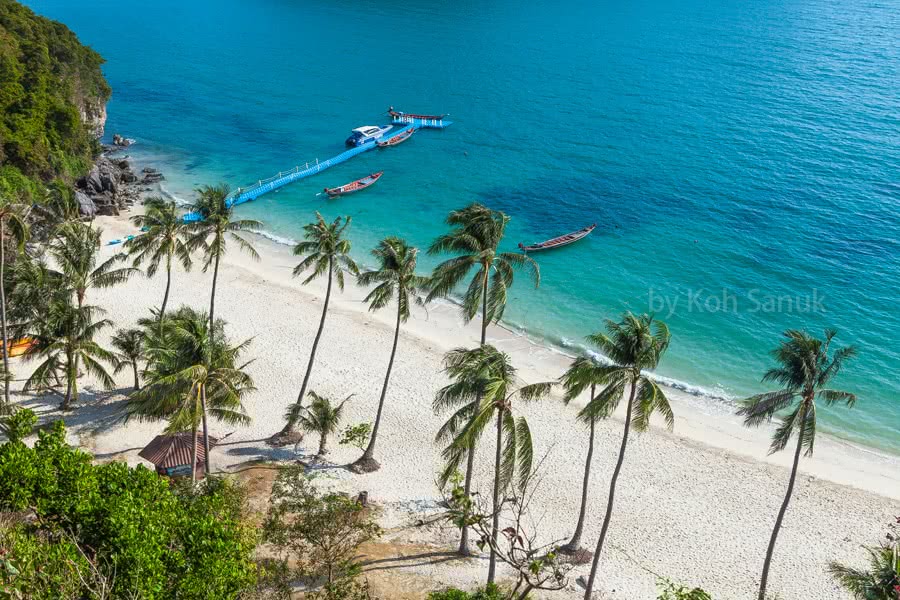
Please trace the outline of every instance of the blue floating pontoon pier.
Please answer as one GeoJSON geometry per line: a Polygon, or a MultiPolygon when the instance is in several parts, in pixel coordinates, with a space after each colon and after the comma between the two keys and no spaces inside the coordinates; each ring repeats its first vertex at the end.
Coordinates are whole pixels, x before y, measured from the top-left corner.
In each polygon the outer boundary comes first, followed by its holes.
{"type": "MultiPolygon", "coordinates": [[[[377,144],[373,141],[347,150],[333,157],[323,161],[317,160],[297,166],[286,172],[280,172],[276,175],[264,180],[260,180],[250,186],[235,189],[229,196],[227,200],[229,206],[235,206],[255,199],[267,193],[299,180],[319,173],[333,166],[346,161],[355,156],[376,148],[377,144]]],[[[443,129],[452,123],[441,118],[422,118],[418,115],[405,115],[401,113],[396,113],[391,116],[393,124],[403,124],[407,126],[390,132],[391,137],[395,136],[406,131],[426,128],[443,129]]],[[[196,213],[188,213],[182,218],[187,222],[194,222],[200,220],[201,216],[196,213]]]]}

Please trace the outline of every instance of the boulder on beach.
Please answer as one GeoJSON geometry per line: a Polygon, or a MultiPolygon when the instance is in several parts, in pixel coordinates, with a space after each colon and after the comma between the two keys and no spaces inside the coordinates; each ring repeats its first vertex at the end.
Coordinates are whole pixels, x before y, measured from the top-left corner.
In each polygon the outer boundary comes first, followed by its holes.
{"type": "Polygon", "coordinates": [[[79,208],[79,212],[82,216],[93,217],[97,215],[97,208],[92,199],[88,195],[81,191],[75,191],[75,198],[79,208]]]}

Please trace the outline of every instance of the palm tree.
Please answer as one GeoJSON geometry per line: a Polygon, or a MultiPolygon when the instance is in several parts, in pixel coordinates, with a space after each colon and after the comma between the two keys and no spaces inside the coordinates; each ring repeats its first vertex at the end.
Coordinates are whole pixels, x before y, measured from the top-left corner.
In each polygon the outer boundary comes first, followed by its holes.
{"type": "Polygon", "coordinates": [[[50,243],[50,253],[59,270],[56,273],[66,290],[74,294],[78,307],[84,304],[87,290],[94,288],[108,288],[125,282],[139,270],[133,267],[114,268],[122,259],[123,255],[116,255],[98,264],[102,231],[80,221],[71,221],[63,224],[58,228],[56,236],[50,243]]]}
{"type": "Polygon", "coordinates": [[[131,329],[121,329],[116,332],[112,339],[112,345],[117,351],[114,356],[114,374],[117,374],[129,367],[132,369],[134,381],[134,391],[140,391],[139,364],[140,360],[144,359],[144,348],[145,332],[140,329],[133,328],[131,329]]]}
{"type": "Polygon", "coordinates": [[[589,482],[595,438],[596,423],[599,417],[589,409],[591,403],[596,397],[596,389],[598,385],[603,385],[606,372],[603,365],[595,359],[590,357],[577,357],[572,363],[570,367],[560,379],[565,391],[564,400],[567,404],[582,394],[586,389],[590,390],[588,406],[578,413],[578,421],[589,425],[589,435],[582,487],[582,494],[579,514],[575,530],[570,541],[560,548],[560,552],[572,555],[578,555],[588,560],[591,556],[589,552],[581,547],[581,542],[586,514],[589,488],[589,482]]]}
{"type": "Polygon", "coordinates": [[[869,557],[869,570],[859,569],[846,566],[836,562],[831,562],[828,567],[829,573],[857,600],[896,600],[900,594],[900,550],[895,541],[894,545],[883,543],[877,547],[866,547],[869,557]]]}
{"type": "Polygon", "coordinates": [[[169,420],[166,432],[192,431],[194,435],[192,471],[195,481],[197,460],[196,452],[198,428],[202,423],[204,448],[206,456],[205,473],[210,473],[210,447],[207,415],[227,424],[247,424],[250,420],[242,404],[243,397],[255,389],[252,379],[244,370],[249,363],[237,364],[240,354],[250,345],[250,339],[235,346],[230,345],[224,333],[224,320],[215,321],[215,336],[210,330],[207,314],[183,307],[164,319],[161,333],[156,333],[155,328],[149,332],[147,353],[148,366],[145,372],[145,386],[129,398],[129,415],[144,420],[169,420]]]}
{"type": "Polygon", "coordinates": [[[229,199],[229,189],[227,185],[221,184],[217,186],[203,186],[197,190],[198,198],[191,207],[192,212],[201,218],[188,226],[192,234],[187,244],[189,250],[201,249],[203,253],[203,270],[204,274],[212,265],[213,273],[209,312],[210,328],[213,330],[216,289],[220,260],[226,253],[228,239],[232,240],[255,260],[259,260],[259,255],[250,243],[237,233],[245,231],[253,232],[262,228],[262,223],[256,220],[233,220],[234,209],[229,199]]]}
{"type": "Polygon", "coordinates": [[[596,333],[586,338],[610,360],[612,364],[597,366],[594,371],[598,385],[605,386],[584,409],[583,413],[590,418],[603,418],[612,414],[620,403],[627,389],[629,389],[623,434],[617,462],[610,483],[606,512],[594,555],[584,598],[590,600],[600,557],[611,520],[617,481],[623,464],[631,427],[640,432],[647,429],[653,412],[660,412],[670,430],[674,428],[674,415],[668,400],[657,384],[643,372],[657,367],[670,342],[670,334],[666,324],[647,315],[635,316],[629,312],[624,314],[621,322],[606,321],[606,333],[596,333]]]}
{"type": "MultiPolygon", "coordinates": [[[[509,217],[502,212],[492,210],[480,204],[474,203],[462,209],[453,211],[447,216],[446,223],[452,228],[450,232],[438,237],[429,248],[428,254],[454,254],[458,255],[441,263],[434,269],[431,279],[431,290],[427,297],[426,302],[439,297],[446,297],[458,288],[471,271],[476,270],[463,296],[461,311],[465,324],[474,319],[480,307],[482,316],[480,343],[485,344],[488,323],[500,320],[506,307],[508,289],[513,284],[515,268],[525,268],[531,274],[536,288],[539,284],[540,278],[538,265],[528,255],[511,252],[500,252],[499,248],[509,217]]],[[[469,450],[464,485],[465,495],[469,495],[471,491],[475,447],[469,450]]],[[[464,527],[461,533],[459,552],[463,555],[471,555],[468,540],[468,528],[464,527]]]]}
{"type": "Polygon", "coordinates": [[[146,260],[148,264],[146,272],[147,277],[154,277],[161,263],[165,262],[166,276],[166,286],[161,306],[159,310],[160,319],[165,312],[170,291],[173,259],[177,259],[186,272],[193,266],[188,245],[189,236],[188,225],[178,213],[175,202],[167,202],[158,197],[145,200],[145,214],[133,216],[131,220],[134,225],[143,229],[143,233],[125,242],[125,248],[135,267],[139,266],[146,260]]]}
{"type": "Polygon", "coordinates": [[[852,407],[857,400],[854,394],[825,387],[839,373],[845,360],[855,355],[856,351],[852,346],[839,349],[830,354],[830,344],[837,332],[827,329],[823,341],[802,331],[788,330],[784,333],[785,340],[771,353],[778,365],[765,373],[763,382],[775,382],[781,385],[781,389],[756,395],[744,401],[737,414],[744,417],[744,426],[755,427],[771,420],[779,412],[789,410],[774,433],[769,453],[775,453],[786,448],[793,434],[797,431],[797,442],[787,491],[776,519],[767,550],[761,578],[758,599],[765,600],[768,576],[776,540],[793,491],[801,453],[805,449],[806,457],[813,454],[816,430],[816,397],[821,398],[828,406],[840,402],[852,407]]]}
{"type": "Polygon", "coordinates": [[[96,378],[104,389],[112,389],[114,382],[102,363],[114,363],[115,358],[113,354],[99,345],[94,339],[99,332],[113,324],[109,319],[95,319],[104,312],[101,308],[88,305],[76,306],[67,298],[52,302],[46,315],[39,321],[37,329],[31,333],[36,343],[24,354],[25,360],[43,359],[42,363],[36,368],[24,386],[24,391],[51,389],[59,380],[59,373],[65,374],[67,388],[61,409],[67,411],[78,398],[78,377],[79,365],[96,378]]]}
{"type": "MultiPolygon", "coordinates": [[[[344,290],[344,273],[348,272],[354,275],[359,275],[359,268],[349,255],[351,247],[350,241],[343,237],[351,222],[351,217],[338,217],[329,225],[317,211],[315,221],[304,226],[304,240],[294,247],[293,254],[304,258],[292,271],[295,278],[308,270],[312,271],[302,283],[306,285],[319,276],[327,275],[326,293],[319,325],[311,350],[306,371],[296,403],[300,405],[305,397],[319,342],[322,334],[329,305],[333,281],[336,280],[340,290],[344,290]]],[[[272,443],[279,444],[295,443],[300,440],[295,429],[296,418],[288,418],[285,427],[273,438],[272,443]]],[[[300,414],[289,410],[288,415],[300,414]]]]}
{"type": "Polygon", "coordinates": [[[523,488],[532,470],[533,449],[530,430],[524,417],[515,418],[513,412],[513,399],[518,396],[522,401],[528,402],[540,399],[550,392],[553,383],[547,382],[515,387],[516,369],[511,365],[509,356],[490,345],[483,345],[473,349],[458,348],[445,355],[445,371],[454,382],[438,391],[434,401],[435,411],[463,405],[465,424],[451,426],[456,435],[443,453],[447,463],[441,478],[442,484],[454,472],[487,427],[495,420],[496,434],[492,513],[491,548],[488,576],[488,584],[494,583],[496,572],[496,557],[495,546],[499,530],[500,497],[517,474],[519,483],[523,488]]]}
{"type": "Polygon", "coordinates": [[[313,391],[309,391],[309,397],[313,400],[307,408],[298,403],[292,404],[286,416],[287,419],[296,421],[304,431],[320,434],[320,441],[317,456],[322,457],[328,453],[327,446],[327,438],[336,431],[341,420],[344,406],[353,395],[349,396],[335,407],[328,398],[319,395],[313,391]]]}
{"type": "Polygon", "coordinates": [[[0,409],[1,414],[10,408],[10,375],[8,355],[10,339],[8,335],[7,324],[6,273],[5,275],[7,234],[19,253],[23,252],[25,242],[29,235],[29,228],[25,219],[26,207],[5,197],[0,196],[0,325],[2,325],[2,352],[3,364],[4,392],[3,405],[0,409]]]}
{"type": "Polygon", "coordinates": [[[396,353],[401,324],[407,321],[410,315],[410,295],[414,296],[426,287],[427,278],[416,275],[415,271],[417,262],[418,249],[411,247],[402,239],[395,237],[387,237],[372,252],[379,265],[378,269],[365,272],[358,277],[358,284],[365,286],[377,284],[365,298],[372,312],[387,306],[396,296],[397,306],[396,324],[391,352],[372,431],[366,448],[363,454],[350,468],[358,473],[374,471],[381,467],[374,457],[374,451],[391,373],[396,353]]]}

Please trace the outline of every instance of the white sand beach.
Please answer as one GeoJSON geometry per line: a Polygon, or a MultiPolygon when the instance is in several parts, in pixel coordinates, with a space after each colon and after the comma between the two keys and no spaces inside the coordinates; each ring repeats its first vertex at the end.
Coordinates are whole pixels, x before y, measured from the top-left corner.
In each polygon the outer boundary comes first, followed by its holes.
{"type": "MultiPolygon", "coordinates": [[[[598,577],[597,598],[643,600],[656,597],[656,573],[709,591],[716,600],[753,599],[772,525],[787,484],[790,452],[767,457],[770,429],[746,430],[726,407],[709,406],[706,400],[669,389],[677,420],[673,434],[659,427],[631,439],[617,494],[615,510],[598,577]]],[[[433,544],[441,550],[453,550],[457,533],[448,526],[408,526],[438,514],[441,496],[434,482],[442,460],[432,438],[446,415],[435,415],[430,407],[435,391],[447,382],[440,363],[447,349],[477,344],[478,326],[462,326],[456,307],[448,303],[415,310],[401,336],[377,448],[381,471],[357,476],[340,467],[356,458],[360,451],[331,442],[333,467],[320,470],[320,483],[351,492],[365,491],[382,509],[381,522],[395,541],[433,544]]],[[[324,281],[303,287],[290,273],[297,260],[287,248],[258,238],[261,262],[254,262],[233,246],[220,272],[215,314],[227,320],[232,340],[254,339],[247,356],[256,359],[249,368],[258,389],[245,403],[253,424],[236,429],[213,422],[212,433],[227,440],[212,452],[213,468],[221,469],[256,458],[290,461],[315,452],[317,440],[308,436],[298,454],[291,448],[271,449],[264,441],[282,427],[285,407],[296,399],[322,306],[324,281]]],[[[769,589],[785,600],[848,598],[825,571],[829,560],[864,564],[863,544],[875,544],[900,510],[900,461],[822,435],[813,458],[802,460],[802,472],[776,548],[769,589]]],[[[343,423],[372,422],[390,350],[394,313],[389,309],[373,315],[361,301],[365,291],[351,285],[333,298],[310,388],[335,399],[352,394],[343,423]]],[[[534,508],[544,539],[564,539],[572,533],[578,510],[588,431],[574,419],[581,402],[566,407],[558,395],[524,409],[534,436],[537,457],[547,455],[534,508]]],[[[76,439],[100,458],[142,463],[136,452],[165,427],[163,423],[120,422],[131,375],[120,375],[120,390],[107,394],[86,380],[80,406],[65,418],[76,439]]],[[[622,434],[622,420],[612,418],[598,425],[584,545],[592,548],[598,537],[609,481],[622,434]]],[[[154,279],[137,278],[118,288],[88,292],[88,302],[104,307],[118,328],[132,326],[161,300],[166,278],[161,274],[154,279]]],[[[555,379],[567,368],[570,358],[501,327],[491,327],[488,341],[509,354],[526,383],[555,379]]],[[[473,586],[484,581],[486,559],[425,561],[396,561],[398,567],[429,577],[434,589],[447,585],[473,586]]],[[[211,274],[174,272],[170,306],[208,307],[211,274]]],[[[493,441],[485,439],[478,457],[477,488],[489,491],[493,441]]],[[[107,240],[135,232],[124,217],[96,219],[107,240]]],[[[17,394],[16,400],[52,418],[58,399],[17,394]]],[[[573,570],[568,590],[545,595],[549,598],[580,598],[583,593],[575,578],[587,575],[588,565],[573,570]]],[[[17,359],[13,365],[17,389],[30,369],[17,359]]],[[[603,314],[585,326],[586,331],[599,327],[603,314]]],[[[104,257],[121,247],[103,246],[104,257]]]]}

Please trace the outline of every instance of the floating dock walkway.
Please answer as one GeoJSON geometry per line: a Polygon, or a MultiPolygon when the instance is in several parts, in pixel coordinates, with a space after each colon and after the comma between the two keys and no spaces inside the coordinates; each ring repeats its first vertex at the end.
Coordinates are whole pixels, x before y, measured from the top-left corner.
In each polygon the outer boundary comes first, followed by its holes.
{"type": "MultiPolygon", "coordinates": [[[[227,200],[229,206],[233,206],[248,202],[277,189],[299,180],[319,173],[330,167],[346,161],[353,157],[378,147],[376,143],[374,142],[351,148],[333,157],[323,161],[316,160],[297,166],[286,172],[280,172],[276,175],[264,180],[260,180],[250,186],[238,188],[232,191],[227,200]]],[[[391,121],[396,124],[403,124],[407,126],[391,132],[385,136],[391,137],[406,131],[426,128],[443,129],[452,123],[443,119],[421,119],[415,118],[402,120],[395,117],[391,121]]],[[[183,216],[185,222],[193,222],[202,219],[198,213],[189,213],[183,216]]]]}

